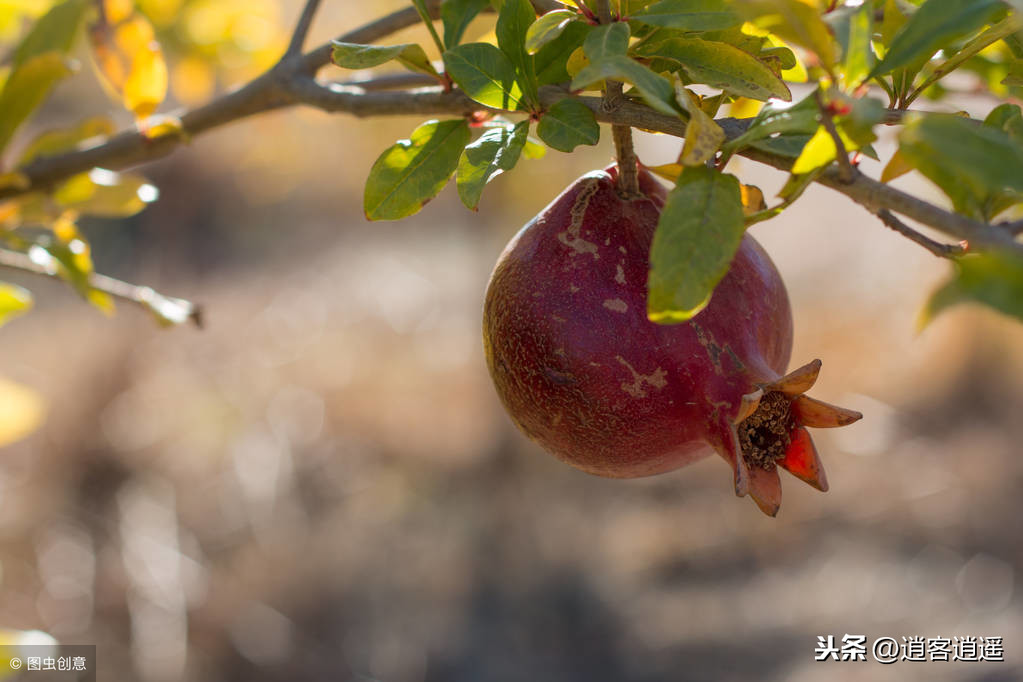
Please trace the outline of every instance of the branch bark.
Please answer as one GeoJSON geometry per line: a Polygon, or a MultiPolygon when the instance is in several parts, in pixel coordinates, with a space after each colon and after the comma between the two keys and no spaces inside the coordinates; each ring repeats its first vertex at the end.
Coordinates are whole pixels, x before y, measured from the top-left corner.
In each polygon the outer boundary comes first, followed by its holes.
{"type": "MultiPolygon", "coordinates": [[[[185,142],[206,131],[257,114],[301,104],[362,117],[390,115],[466,115],[480,111],[510,114],[517,113],[489,108],[474,102],[458,90],[446,92],[437,87],[395,91],[387,89],[398,79],[405,78],[408,85],[421,82],[417,76],[386,76],[378,80],[323,84],[313,78],[320,68],[329,63],[331,47],[328,43],[303,54],[285,55],[275,67],[247,84],[199,108],[180,113],[181,134],[150,138],[136,130],[126,131],[92,147],[37,159],[17,170],[28,180],[26,185],[0,187],[0,200],[47,189],[77,174],[98,167],[119,169],[161,158],[185,142]]],[[[1016,226],[991,225],[962,216],[857,173],[848,181],[841,168],[832,166],[821,174],[817,182],[838,191],[875,214],[887,209],[976,247],[1003,247],[1023,254],[1023,246],[1015,241],[1016,226]]],[[[685,120],[659,113],[639,103],[623,99],[612,109],[606,111],[600,98],[582,96],[576,98],[592,110],[598,121],[685,137],[685,120]]],[[[373,42],[420,21],[415,9],[400,10],[338,37],[340,41],[361,43],[373,42]]],[[[787,172],[793,160],[750,148],[739,152],[743,156],[787,172]]],[[[717,121],[731,140],[746,130],[751,120],[724,118],[717,121]]],[[[572,94],[553,85],[540,89],[541,103],[545,108],[572,94]]],[[[439,12],[440,0],[428,0],[427,7],[434,18],[439,12]]],[[[296,33],[307,28],[304,13],[296,33]]],[[[559,4],[534,0],[534,6],[559,4]]]]}

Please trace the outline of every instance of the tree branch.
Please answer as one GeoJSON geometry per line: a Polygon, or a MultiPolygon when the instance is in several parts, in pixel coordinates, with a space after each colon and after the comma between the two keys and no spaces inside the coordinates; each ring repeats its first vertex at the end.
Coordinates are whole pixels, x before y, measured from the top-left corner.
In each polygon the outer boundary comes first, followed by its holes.
{"type": "MultiPolygon", "coordinates": [[[[396,91],[385,89],[402,77],[410,84],[422,82],[419,76],[388,76],[370,81],[323,85],[312,76],[329,61],[331,48],[329,43],[304,54],[285,55],[275,67],[240,88],[201,107],[180,114],[181,133],[150,138],[136,130],[125,131],[95,146],[35,160],[16,170],[28,180],[26,185],[0,187],[0,199],[46,190],[75,175],[97,167],[118,169],[163,157],[184,142],[208,130],[252,115],[304,103],[327,111],[348,113],[358,116],[402,115],[466,115],[480,111],[509,114],[522,114],[480,106],[458,90],[446,92],[438,87],[396,91]]],[[[842,193],[874,214],[887,209],[977,247],[1004,247],[1023,254],[1023,246],[1013,239],[1023,228],[1013,222],[995,226],[961,216],[858,173],[848,182],[841,168],[832,167],[825,170],[815,181],[842,193]]],[[[599,97],[576,97],[594,112],[597,120],[619,126],[630,126],[684,138],[685,120],[663,114],[624,98],[613,109],[605,110],[599,97]]],[[[342,35],[338,39],[345,42],[370,43],[420,21],[415,9],[408,7],[342,35]]],[[[793,160],[748,147],[739,154],[787,172],[793,160]]],[[[747,130],[751,119],[722,118],[717,121],[730,140],[747,130]]],[[[545,108],[572,94],[557,86],[546,86],[540,90],[541,103],[545,108]]],[[[441,0],[426,0],[431,17],[438,14],[441,0]]],[[[551,4],[534,0],[534,6],[551,4]]]]}
{"type": "MultiPolygon", "coordinates": [[[[160,315],[159,308],[164,305],[170,305],[178,308],[175,313],[181,312],[181,321],[187,319],[197,327],[202,327],[202,319],[201,308],[186,300],[168,297],[159,294],[149,287],[137,285],[93,272],[89,278],[89,284],[92,288],[105,293],[115,298],[138,305],[151,312],[156,312],[160,315]]],[[[0,248],[0,267],[6,268],[54,279],[62,279],[57,271],[43,264],[37,263],[24,253],[0,248]]],[[[165,319],[171,319],[166,315],[161,315],[165,319]]]]}
{"type": "Polygon", "coordinates": [[[301,53],[302,49],[316,13],[322,0],[307,0],[299,19],[294,30],[289,44],[284,55],[289,56],[301,53]]]}
{"type": "Polygon", "coordinates": [[[821,122],[827,132],[832,139],[836,149],[836,158],[841,179],[847,183],[852,182],[857,172],[848,158],[848,152],[842,139],[835,125],[833,117],[823,99],[820,88],[814,94],[817,105],[821,115],[821,122]]]}
{"type": "Polygon", "coordinates": [[[886,209],[882,209],[875,214],[888,227],[923,247],[936,256],[945,258],[964,253],[964,248],[960,244],[946,244],[935,241],[911,228],[886,209]]]}

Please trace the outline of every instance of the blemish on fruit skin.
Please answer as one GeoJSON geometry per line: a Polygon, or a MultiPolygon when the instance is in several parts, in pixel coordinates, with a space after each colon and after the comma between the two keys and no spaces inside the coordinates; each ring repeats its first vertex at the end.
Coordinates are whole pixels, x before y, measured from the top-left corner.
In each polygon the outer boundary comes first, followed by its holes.
{"type": "Polygon", "coordinates": [[[556,314],[552,314],[551,319],[559,323],[563,323],[567,321],[566,318],[560,316],[556,314]]]}
{"type": "Polygon", "coordinates": [[[615,359],[629,370],[632,375],[633,381],[631,384],[623,382],[621,385],[622,390],[634,398],[647,398],[647,393],[646,386],[659,390],[667,385],[666,371],[659,367],[652,373],[648,375],[641,374],[627,361],[622,356],[617,355],[615,359]]]}
{"type": "Polygon", "coordinates": [[[708,356],[710,358],[716,374],[720,376],[724,376],[722,366],[720,360],[722,349],[714,340],[712,336],[706,333],[702,327],[694,321],[690,321],[691,326],[694,330],[696,334],[698,342],[707,350],[708,356]]]}
{"type": "Polygon", "coordinates": [[[569,289],[570,293],[577,293],[581,288],[573,284],[569,284],[569,289]]]}
{"type": "Polygon", "coordinates": [[[585,239],[581,235],[581,225],[591,199],[599,187],[599,178],[588,178],[581,182],[582,186],[570,210],[570,223],[567,229],[557,235],[557,239],[574,251],[571,256],[587,253],[591,254],[595,260],[599,260],[598,245],[585,239]]]}
{"type": "Polygon", "coordinates": [[[619,245],[621,246],[618,247],[620,252],[624,255],[627,255],[627,249],[623,246],[619,245]]]}
{"type": "Polygon", "coordinates": [[[614,312],[621,313],[627,312],[628,308],[628,304],[623,300],[619,298],[604,300],[602,304],[604,308],[606,308],[614,312]]]}
{"type": "Polygon", "coordinates": [[[615,279],[617,283],[624,285],[627,283],[626,280],[623,265],[618,263],[615,279]]]}

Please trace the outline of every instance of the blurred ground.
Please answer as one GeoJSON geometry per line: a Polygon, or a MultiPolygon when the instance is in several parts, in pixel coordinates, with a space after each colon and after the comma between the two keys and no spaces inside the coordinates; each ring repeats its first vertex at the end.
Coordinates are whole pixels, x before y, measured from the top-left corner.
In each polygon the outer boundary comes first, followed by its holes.
{"type": "MultiPolygon", "coordinates": [[[[38,298],[37,311],[3,328],[1,375],[39,390],[50,404],[44,428],[0,453],[0,624],[99,646],[101,680],[379,680],[383,682],[581,682],[707,680],[1023,680],[1023,596],[1021,592],[1023,491],[1023,326],[983,310],[955,309],[917,336],[915,312],[947,267],[828,189],[812,191],[782,218],[754,228],[786,278],[797,316],[794,366],[819,356],[825,365],[815,396],[865,412],[864,421],[843,431],[816,434],[833,489],[824,496],[787,478],[781,515],[770,520],[731,493],[729,468],[717,458],[651,480],[609,481],[582,474],[546,456],[512,429],[492,392],[479,345],[479,313],[489,269],[507,239],[575,177],[611,158],[608,146],[570,156],[553,152],[490,184],[478,215],[463,210],[450,187],[417,217],[397,223],[366,223],[361,215],[361,184],[375,154],[418,123],[409,119],[361,121],[304,111],[266,116],[205,137],[148,171],[163,197],[135,220],[89,224],[100,270],[204,303],[209,329],[160,331],[139,311],[124,307],[109,321],[54,284],[25,279],[38,298]],[[814,663],[817,636],[1002,636],[1007,663],[814,663]]],[[[648,164],[671,160],[676,142],[645,135],[638,151],[648,164]]],[[[735,170],[770,196],[782,179],[747,162],[735,170]]]]}

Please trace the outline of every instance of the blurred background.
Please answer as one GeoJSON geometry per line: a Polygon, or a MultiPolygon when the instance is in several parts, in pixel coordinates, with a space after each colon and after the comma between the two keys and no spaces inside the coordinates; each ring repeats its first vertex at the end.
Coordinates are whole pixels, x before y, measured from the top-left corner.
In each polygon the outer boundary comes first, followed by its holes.
{"type": "MultiPolygon", "coordinates": [[[[202,303],[207,327],[160,330],[145,313],[124,304],[109,320],[60,284],[2,273],[34,291],[37,309],[0,329],[0,435],[7,444],[0,455],[0,628],[46,631],[63,642],[98,644],[100,678],[149,681],[378,680],[382,682],[762,680],[1023,680],[1023,544],[1018,527],[1023,514],[1023,326],[981,308],[957,307],[917,334],[915,318],[929,291],[947,275],[949,265],[887,229],[864,210],[828,189],[813,189],[783,216],[753,228],[785,277],[796,315],[794,367],[819,357],[825,365],[814,396],[864,412],[856,426],[815,434],[833,488],[825,496],[787,476],[781,514],[772,520],[732,493],[730,468],[717,457],[656,478],[614,482],[583,474],[547,456],[513,429],[492,389],[481,352],[480,311],[488,274],[505,241],[577,176],[610,162],[610,140],[570,156],[553,151],[490,183],[478,214],[464,210],[451,186],[417,216],[397,223],[368,223],[361,214],[362,185],[374,157],[421,121],[402,117],[363,120],[295,109],[246,120],[210,133],[142,172],[161,190],[161,198],[131,220],[83,222],[99,271],[202,303]],[[882,637],[1003,637],[1006,663],[815,663],[818,635],[882,637]]],[[[200,103],[266,68],[280,52],[299,6],[284,0],[139,0],[157,29],[172,67],[170,108],[200,103]]],[[[56,90],[34,130],[116,110],[87,68],[56,90]]],[[[398,2],[325,2],[310,46],[400,6],[398,2]]],[[[679,140],[642,134],[637,151],[648,165],[674,161],[679,140]]],[[[738,162],[732,170],[773,197],[785,178],[751,162],[738,162]]],[[[939,107],[986,113],[996,102],[972,98],[939,107]]],[[[899,185],[940,203],[928,183],[908,175],[899,185]]],[[[470,39],[493,28],[486,17],[472,24],[470,39]]],[[[877,151],[887,160],[894,146],[883,140],[877,151]]],[[[405,30],[393,42],[424,37],[405,30]]]]}

